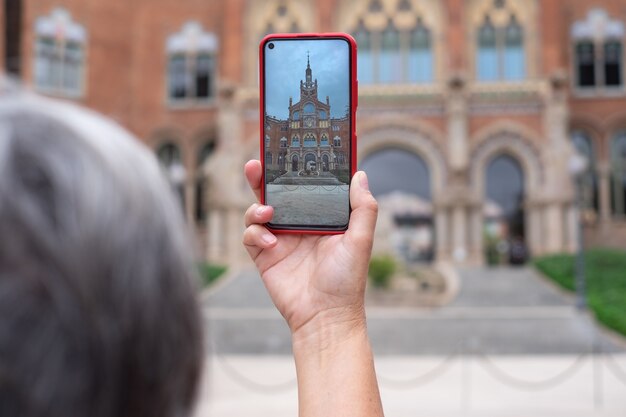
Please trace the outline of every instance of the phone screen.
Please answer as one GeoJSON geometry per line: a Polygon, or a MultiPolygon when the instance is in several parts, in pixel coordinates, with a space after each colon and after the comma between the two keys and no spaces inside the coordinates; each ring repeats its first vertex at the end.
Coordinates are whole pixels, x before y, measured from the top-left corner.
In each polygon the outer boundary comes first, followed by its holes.
{"type": "Polygon", "coordinates": [[[349,197],[349,187],[351,172],[352,130],[351,109],[351,50],[349,42],[342,38],[316,38],[310,39],[270,38],[263,47],[264,119],[265,203],[274,207],[274,217],[269,226],[276,228],[293,229],[341,230],[347,227],[350,212],[349,197]]]}

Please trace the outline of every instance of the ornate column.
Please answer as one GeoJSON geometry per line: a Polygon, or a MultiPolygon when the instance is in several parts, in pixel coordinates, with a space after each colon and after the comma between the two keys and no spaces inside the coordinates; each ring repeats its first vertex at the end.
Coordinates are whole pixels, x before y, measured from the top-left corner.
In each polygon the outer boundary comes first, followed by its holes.
{"type": "Polygon", "coordinates": [[[479,202],[475,202],[470,209],[471,216],[470,249],[469,258],[471,263],[475,265],[484,265],[483,230],[483,205],[479,202]]]}
{"type": "Polygon", "coordinates": [[[207,251],[206,256],[209,261],[217,263],[222,262],[224,258],[223,249],[225,245],[223,241],[224,231],[221,229],[224,224],[222,211],[217,208],[211,208],[208,213],[206,236],[207,242],[206,249],[207,251]]]}
{"type": "Polygon", "coordinates": [[[544,253],[543,245],[544,235],[542,228],[542,208],[540,202],[532,197],[528,197],[524,208],[525,218],[526,239],[531,256],[538,256],[544,253]]]}
{"type": "Polygon", "coordinates": [[[468,257],[467,240],[467,213],[465,208],[463,205],[457,204],[452,210],[452,254],[453,258],[456,263],[465,263],[468,257]]]}
{"type": "Polygon", "coordinates": [[[611,210],[610,187],[611,187],[610,164],[608,161],[601,161],[598,165],[597,172],[598,176],[599,196],[599,216],[602,223],[610,221],[611,214],[611,210]]]}
{"type": "Polygon", "coordinates": [[[546,107],[543,122],[548,141],[542,152],[544,172],[545,192],[550,198],[545,212],[546,240],[545,249],[549,252],[561,252],[567,250],[565,235],[570,234],[566,231],[565,208],[573,203],[575,195],[569,165],[570,157],[573,151],[568,134],[568,120],[569,114],[567,104],[567,79],[565,74],[556,73],[551,76],[549,88],[545,96],[546,107]]]}
{"type": "Polygon", "coordinates": [[[449,227],[448,208],[442,204],[435,204],[435,230],[436,236],[435,259],[437,262],[448,261],[450,260],[449,247],[450,247],[449,236],[449,227]]]}
{"type": "Polygon", "coordinates": [[[545,207],[544,214],[543,234],[545,237],[545,243],[544,247],[546,253],[556,253],[565,251],[564,238],[564,218],[561,204],[552,201],[545,207]]]}
{"type": "Polygon", "coordinates": [[[240,262],[245,256],[245,250],[240,242],[244,225],[243,214],[246,208],[252,201],[244,187],[243,168],[244,161],[240,151],[243,146],[242,127],[244,122],[240,103],[235,90],[232,86],[226,85],[220,91],[220,101],[218,121],[218,145],[216,151],[205,164],[204,169],[207,176],[211,194],[208,198],[212,203],[212,207],[218,210],[220,216],[212,216],[209,221],[209,228],[219,230],[209,230],[207,234],[211,239],[207,244],[207,255],[219,257],[214,260],[220,263],[235,264],[240,262]]]}
{"type": "Polygon", "coordinates": [[[465,93],[465,80],[459,75],[451,78],[448,84],[447,115],[447,127],[448,145],[447,143],[449,166],[452,172],[459,173],[467,170],[468,167],[469,155],[467,117],[467,99],[465,93]]]}

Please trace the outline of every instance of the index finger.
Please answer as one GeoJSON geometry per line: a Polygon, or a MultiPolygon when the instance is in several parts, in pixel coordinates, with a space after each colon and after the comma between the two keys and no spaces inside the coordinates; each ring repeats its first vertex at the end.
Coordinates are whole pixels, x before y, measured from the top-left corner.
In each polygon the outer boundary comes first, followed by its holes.
{"type": "Polygon", "coordinates": [[[250,187],[254,193],[258,201],[262,200],[261,199],[261,190],[262,172],[262,168],[260,160],[250,160],[245,164],[244,171],[246,177],[250,187]]]}

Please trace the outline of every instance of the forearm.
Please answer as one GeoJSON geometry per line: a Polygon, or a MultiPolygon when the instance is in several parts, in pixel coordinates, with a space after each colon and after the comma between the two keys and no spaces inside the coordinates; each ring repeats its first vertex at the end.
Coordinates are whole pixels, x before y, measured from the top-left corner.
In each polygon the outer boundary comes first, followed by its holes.
{"type": "Polygon", "coordinates": [[[362,312],[349,320],[340,322],[326,317],[319,317],[307,324],[305,329],[299,329],[292,339],[298,379],[299,413],[300,417],[332,417],[339,416],[362,417],[382,417],[383,413],[375,372],[373,358],[365,323],[365,316],[362,312]]]}

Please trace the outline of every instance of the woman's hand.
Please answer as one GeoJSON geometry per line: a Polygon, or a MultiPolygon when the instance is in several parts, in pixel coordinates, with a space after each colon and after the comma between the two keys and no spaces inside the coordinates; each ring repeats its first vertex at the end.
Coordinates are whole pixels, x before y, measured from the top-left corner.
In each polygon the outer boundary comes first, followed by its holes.
{"type": "MultiPolygon", "coordinates": [[[[265,285],[276,306],[287,321],[292,333],[292,342],[298,380],[299,417],[320,417],[346,415],[365,417],[381,417],[383,413],[366,326],[364,307],[364,294],[377,214],[377,203],[369,191],[366,173],[360,171],[353,177],[350,189],[351,216],[348,229],[345,234],[328,236],[287,234],[275,236],[263,226],[273,218],[273,208],[254,203],[245,214],[246,228],[243,241],[250,255],[255,262],[265,285]]],[[[249,161],[245,167],[245,174],[256,196],[260,197],[262,170],[260,161],[249,161]]]]}
{"type": "MultiPolygon", "coordinates": [[[[243,242],[257,267],[272,299],[294,334],[303,329],[306,324],[322,319],[328,324],[346,322],[364,321],[363,304],[367,272],[370,258],[377,214],[377,203],[368,188],[367,175],[363,172],[358,172],[353,177],[350,189],[350,199],[352,210],[348,231],[341,235],[297,235],[289,234],[275,235],[263,226],[273,218],[273,208],[255,203],[247,211],[245,217],[246,227],[243,242]]],[[[259,200],[261,185],[262,169],[259,161],[253,160],[245,164],[245,174],[252,189],[259,200]]]]}

